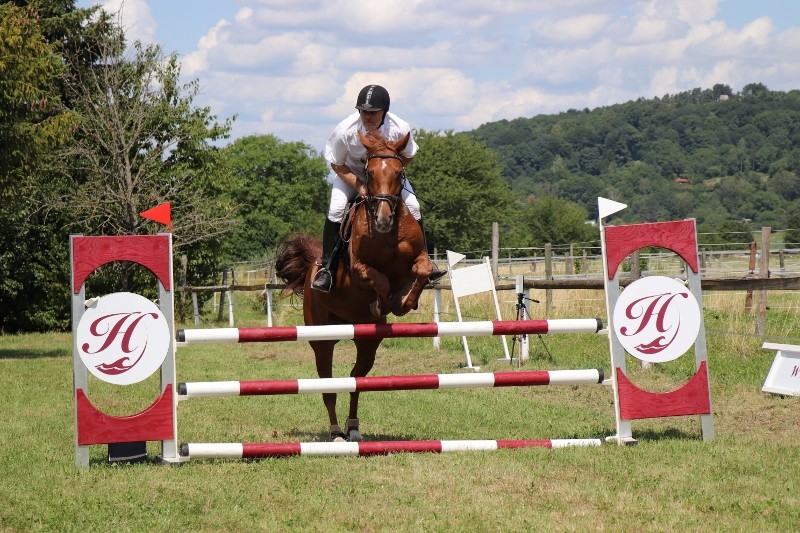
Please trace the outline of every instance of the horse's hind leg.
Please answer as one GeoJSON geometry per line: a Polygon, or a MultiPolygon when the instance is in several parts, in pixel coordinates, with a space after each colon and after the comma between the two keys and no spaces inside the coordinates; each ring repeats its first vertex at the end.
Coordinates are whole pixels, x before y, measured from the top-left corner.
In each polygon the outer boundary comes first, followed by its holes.
{"type": "MultiPolygon", "coordinates": [[[[367,375],[374,365],[376,352],[381,340],[359,340],[355,341],[357,352],[355,364],[350,374],[351,377],[363,377],[367,375]]],[[[357,442],[362,440],[362,436],[359,431],[358,407],[359,395],[357,391],[350,393],[350,401],[349,414],[345,429],[347,440],[357,442]]]]}
{"type": "MultiPolygon", "coordinates": [[[[314,352],[318,377],[323,378],[333,378],[332,364],[334,347],[337,341],[312,341],[310,343],[314,352]]],[[[322,396],[324,404],[328,413],[329,419],[331,440],[337,441],[344,440],[345,436],[338,424],[336,409],[337,394],[333,393],[323,393],[322,396]]]]}

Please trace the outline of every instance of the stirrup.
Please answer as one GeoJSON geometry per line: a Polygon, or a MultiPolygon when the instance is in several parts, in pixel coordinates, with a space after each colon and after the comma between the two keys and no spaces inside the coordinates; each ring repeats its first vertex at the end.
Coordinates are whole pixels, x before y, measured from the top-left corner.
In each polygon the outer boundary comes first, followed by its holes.
{"type": "Polygon", "coordinates": [[[323,267],[324,268],[319,269],[315,276],[314,280],[311,284],[311,288],[321,292],[328,293],[331,291],[333,283],[333,278],[329,270],[323,267]]]}
{"type": "Polygon", "coordinates": [[[443,277],[447,274],[447,271],[443,271],[436,269],[431,274],[428,279],[428,283],[432,285],[438,283],[441,279],[443,277]]]}
{"type": "Polygon", "coordinates": [[[348,419],[346,423],[345,431],[346,437],[349,442],[360,442],[363,440],[362,436],[359,431],[359,419],[348,419]]]}

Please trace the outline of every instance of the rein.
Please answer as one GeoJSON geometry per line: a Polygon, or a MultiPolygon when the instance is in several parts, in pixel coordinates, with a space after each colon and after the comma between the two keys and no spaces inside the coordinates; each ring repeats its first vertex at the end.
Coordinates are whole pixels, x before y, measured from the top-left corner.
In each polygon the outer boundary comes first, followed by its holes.
{"type": "MultiPolygon", "coordinates": [[[[367,157],[365,164],[365,170],[366,184],[368,193],[366,197],[367,203],[372,213],[373,217],[377,218],[377,206],[382,202],[387,202],[391,209],[391,213],[394,218],[396,210],[401,198],[401,195],[383,195],[385,194],[375,195],[369,194],[369,185],[370,175],[367,169],[370,160],[374,158],[387,159],[398,159],[403,166],[402,159],[397,154],[374,154],[367,157]]],[[[403,167],[400,174],[400,178],[405,182],[405,171],[403,167]]]]}

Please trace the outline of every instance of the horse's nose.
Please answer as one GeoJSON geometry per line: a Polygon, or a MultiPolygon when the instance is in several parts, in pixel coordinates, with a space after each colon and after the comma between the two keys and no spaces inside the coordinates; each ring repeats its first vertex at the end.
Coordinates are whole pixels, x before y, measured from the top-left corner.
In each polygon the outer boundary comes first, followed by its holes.
{"type": "Polygon", "coordinates": [[[375,220],[375,227],[378,232],[383,233],[387,233],[391,230],[392,224],[392,217],[379,217],[375,220]]]}
{"type": "Polygon", "coordinates": [[[393,221],[392,210],[387,202],[381,202],[375,214],[375,227],[378,232],[383,233],[388,233],[391,229],[393,221]]]}

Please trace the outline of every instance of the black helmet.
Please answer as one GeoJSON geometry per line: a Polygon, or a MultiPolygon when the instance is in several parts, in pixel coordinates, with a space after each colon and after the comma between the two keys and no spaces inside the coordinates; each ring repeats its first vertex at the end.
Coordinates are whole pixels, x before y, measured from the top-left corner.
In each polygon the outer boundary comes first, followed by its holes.
{"type": "Polygon", "coordinates": [[[366,85],[359,93],[355,107],[360,110],[369,111],[375,111],[379,110],[388,111],[390,104],[390,99],[388,91],[382,85],[366,85]]]}

